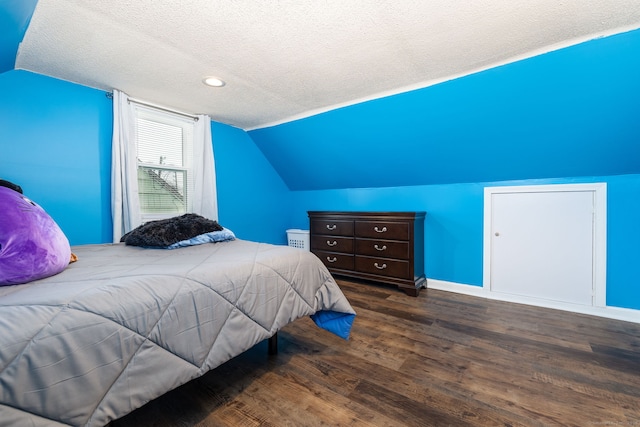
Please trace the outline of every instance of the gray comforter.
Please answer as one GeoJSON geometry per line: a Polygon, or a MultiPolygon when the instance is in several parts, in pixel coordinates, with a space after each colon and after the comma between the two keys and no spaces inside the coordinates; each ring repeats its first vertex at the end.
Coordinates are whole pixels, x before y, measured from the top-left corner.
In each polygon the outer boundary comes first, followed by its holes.
{"type": "Polygon", "coordinates": [[[310,252],[293,248],[237,240],[170,250],[145,249],[123,245],[91,245],[71,248],[80,259],[58,275],[28,284],[0,288],[0,426],[103,425],[128,413],[152,399],[203,374],[272,335],[285,325],[301,316],[326,314],[315,321],[323,328],[337,322],[345,338],[355,313],[322,263],[310,252]]]}

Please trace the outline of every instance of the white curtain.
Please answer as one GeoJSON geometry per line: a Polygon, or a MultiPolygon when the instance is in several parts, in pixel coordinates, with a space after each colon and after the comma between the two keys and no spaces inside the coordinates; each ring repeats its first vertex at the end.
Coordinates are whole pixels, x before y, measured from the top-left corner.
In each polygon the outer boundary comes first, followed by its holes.
{"type": "Polygon", "coordinates": [[[192,206],[193,212],[203,216],[214,220],[218,220],[218,213],[214,158],[212,142],[211,127],[211,121],[209,115],[198,115],[198,119],[195,124],[193,145],[194,161],[193,166],[194,194],[192,206]]]}
{"type": "Polygon", "coordinates": [[[135,119],[133,107],[125,93],[113,90],[113,126],[112,149],[111,200],[113,227],[113,243],[119,242],[122,235],[141,224],[138,193],[137,172],[137,155],[135,119]]]}

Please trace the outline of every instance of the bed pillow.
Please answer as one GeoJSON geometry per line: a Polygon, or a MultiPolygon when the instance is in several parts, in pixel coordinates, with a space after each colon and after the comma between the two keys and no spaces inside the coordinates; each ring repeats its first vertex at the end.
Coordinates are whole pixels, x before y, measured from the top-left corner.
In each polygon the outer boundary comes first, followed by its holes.
{"type": "Polygon", "coordinates": [[[2,209],[0,216],[0,285],[12,285],[21,284],[58,274],[68,266],[71,256],[71,251],[69,241],[56,223],[41,207],[18,192],[4,186],[0,186],[0,205],[2,209]]]}
{"type": "Polygon", "coordinates": [[[146,223],[129,232],[122,237],[120,241],[129,245],[153,248],[166,248],[174,244],[182,241],[191,239],[202,234],[224,230],[217,222],[193,213],[184,214],[184,215],[167,219],[152,221],[146,223]]]}
{"type": "Polygon", "coordinates": [[[3,186],[14,190],[22,194],[23,192],[22,188],[18,185],[6,180],[0,179],[0,186],[3,186]]]}
{"type": "Polygon", "coordinates": [[[165,249],[174,249],[182,247],[198,245],[206,243],[214,243],[235,240],[235,236],[232,231],[223,227],[223,230],[202,234],[190,239],[185,240],[172,244],[165,249]]]}

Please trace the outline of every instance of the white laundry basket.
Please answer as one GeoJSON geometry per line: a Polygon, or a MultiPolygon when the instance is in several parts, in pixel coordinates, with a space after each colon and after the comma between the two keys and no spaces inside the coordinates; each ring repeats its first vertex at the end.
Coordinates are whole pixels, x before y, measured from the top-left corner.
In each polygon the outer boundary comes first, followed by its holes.
{"type": "Polygon", "coordinates": [[[288,246],[302,249],[306,250],[310,250],[310,241],[309,230],[293,229],[286,230],[288,238],[288,246]]]}

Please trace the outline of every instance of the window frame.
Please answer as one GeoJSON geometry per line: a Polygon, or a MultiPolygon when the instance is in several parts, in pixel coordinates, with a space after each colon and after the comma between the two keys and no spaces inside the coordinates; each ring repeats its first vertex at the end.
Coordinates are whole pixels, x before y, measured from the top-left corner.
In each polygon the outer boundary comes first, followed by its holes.
{"type": "Polygon", "coordinates": [[[143,209],[143,202],[139,191],[138,198],[140,205],[140,218],[142,223],[155,220],[170,218],[193,210],[194,179],[194,163],[193,154],[195,119],[184,115],[170,112],[162,109],[136,103],[133,103],[133,109],[136,131],[135,135],[136,143],[136,173],[139,174],[141,168],[183,172],[186,173],[186,188],[184,192],[186,199],[184,206],[184,212],[169,211],[163,212],[145,212],[143,209]],[[140,136],[138,131],[140,119],[164,125],[178,127],[182,129],[182,139],[181,143],[182,159],[182,166],[168,165],[163,165],[160,163],[150,163],[140,161],[138,157],[139,149],[140,136]]]}

